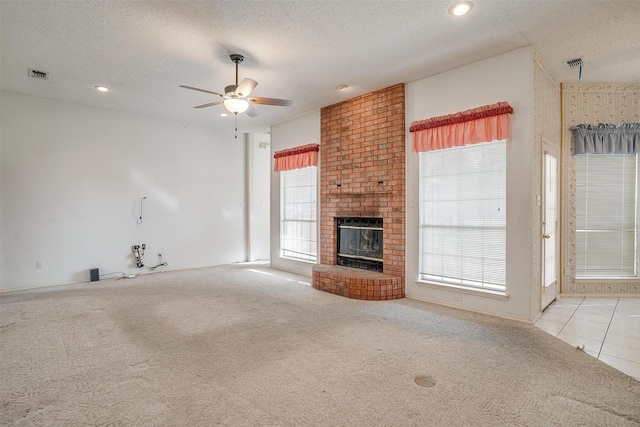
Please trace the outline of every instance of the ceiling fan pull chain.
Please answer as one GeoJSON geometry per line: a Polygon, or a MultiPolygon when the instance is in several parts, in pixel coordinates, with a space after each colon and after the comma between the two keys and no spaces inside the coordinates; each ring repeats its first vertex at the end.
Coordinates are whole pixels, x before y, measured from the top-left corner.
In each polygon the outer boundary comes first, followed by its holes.
{"type": "Polygon", "coordinates": [[[237,139],[237,119],[238,113],[234,113],[235,119],[235,139],[237,139]]]}

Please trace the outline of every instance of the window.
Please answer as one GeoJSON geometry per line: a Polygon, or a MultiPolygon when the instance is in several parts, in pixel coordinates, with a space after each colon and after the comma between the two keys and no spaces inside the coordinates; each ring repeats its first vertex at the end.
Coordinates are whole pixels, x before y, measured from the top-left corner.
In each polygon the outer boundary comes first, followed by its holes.
{"type": "Polygon", "coordinates": [[[576,156],[576,277],[588,278],[593,277],[634,277],[638,276],[637,267],[637,215],[638,211],[637,202],[638,163],[637,154],[585,154],[576,156]]]}
{"type": "Polygon", "coordinates": [[[487,143],[482,143],[420,153],[420,279],[474,288],[505,292],[506,274],[506,140],[487,143]]]}
{"type": "Polygon", "coordinates": [[[317,261],[317,229],[316,186],[317,167],[312,166],[303,168],[284,171],[280,172],[280,199],[281,203],[280,218],[280,240],[281,256],[311,261],[317,261]]]}

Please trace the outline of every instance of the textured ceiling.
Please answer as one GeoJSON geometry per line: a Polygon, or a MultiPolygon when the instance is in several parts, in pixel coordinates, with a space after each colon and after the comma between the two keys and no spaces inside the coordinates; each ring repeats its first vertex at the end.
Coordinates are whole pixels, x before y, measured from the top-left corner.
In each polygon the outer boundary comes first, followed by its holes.
{"type": "Polygon", "coordinates": [[[293,107],[256,106],[258,117],[238,116],[240,132],[264,132],[273,124],[369,92],[402,82],[407,83],[531,44],[558,82],[578,82],[578,72],[564,67],[564,61],[580,56],[584,57],[583,83],[640,83],[640,0],[615,1],[563,0],[478,0],[470,14],[457,19],[446,12],[453,1],[104,1],[0,1],[1,46],[0,81],[1,89],[79,104],[141,114],[225,129],[233,129],[233,117],[221,117],[222,105],[199,110],[191,107],[216,100],[215,96],[179,88],[181,84],[222,92],[225,86],[234,83],[235,71],[228,54],[239,53],[246,57],[240,68],[240,80],[246,77],[259,81],[253,96],[292,99],[293,107]],[[47,71],[50,77],[45,82],[27,77],[27,68],[47,71]],[[100,83],[113,89],[108,94],[100,94],[93,87],[100,83]],[[334,89],[341,84],[349,84],[349,89],[340,93],[334,89]]]}

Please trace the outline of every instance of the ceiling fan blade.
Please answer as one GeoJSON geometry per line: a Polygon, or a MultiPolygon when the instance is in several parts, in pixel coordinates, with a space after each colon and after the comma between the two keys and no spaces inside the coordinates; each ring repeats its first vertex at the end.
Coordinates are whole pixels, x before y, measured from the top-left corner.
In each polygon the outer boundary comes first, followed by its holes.
{"type": "Polygon", "coordinates": [[[290,100],[271,98],[260,97],[257,97],[253,98],[246,98],[252,103],[265,105],[284,106],[290,106],[294,103],[290,100]]]}
{"type": "Polygon", "coordinates": [[[257,85],[258,83],[254,80],[247,78],[246,78],[236,87],[235,91],[239,96],[244,97],[248,96],[254,89],[257,85]]]}
{"type": "Polygon", "coordinates": [[[223,95],[219,93],[211,91],[193,87],[184,85],[180,85],[179,87],[202,92],[220,96],[222,97],[223,95]]]}
{"type": "Polygon", "coordinates": [[[257,111],[253,105],[251,104],[249,104],[249,106],[247,110],[245,112],[249,117],[253,117],[251,118],[258,116],[257,111]]]}
{"type": "Polygon", "coordinates": [[[200,108],[204,108],[221,104],[223,104],[224,101],[220,100],[222,101],[217,101],[201,105],[193,107],[198,109],[200,108]]]}

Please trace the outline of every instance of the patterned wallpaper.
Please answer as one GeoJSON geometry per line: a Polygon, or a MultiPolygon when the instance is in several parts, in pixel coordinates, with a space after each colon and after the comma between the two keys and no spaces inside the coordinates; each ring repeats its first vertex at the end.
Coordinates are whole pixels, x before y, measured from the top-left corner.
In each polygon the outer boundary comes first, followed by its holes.
{"type": "MultiPolygon", "coordinates": [[[[547,68],[534,51],[534,62],[533,71],[534,85],[533,89],[534,115],[534,155],[533,164],[534,182],[541,182],[542,172],[542,139],[560,149],[560,85],[551,75],[547,68]]],[[[541,210],[537,208],[534,212],[534,234],[533,261],[533,280],[531,304],[533,314],[540,313],[541,285],[541,250],[542,240],[538,237],[542,236],[541,223],[541,210]]],[[[540,194],[541,190],[537,190],[535,194],[540,194]]]]}
{"type": "Polygon", "coordinates": [[[565,215],[564,232],[564,266],[570,268],[571,274],[565,277],[562,292],[566,294],[611,294],[620,295],[640,293],[640,280],[617,280],[613,281],[597,280],[576,280],[575,276],[576,254],[576,235],[575,231],[576,199],[575,160],[573,155],[570,128],[578,124],[590,124],[595,125],[599,123],[615,124],[640,122],[640,84],[564,84],[562,88],[563,114],[562,132],[564,165],[564,196],[563,204],[565,215]]]}

